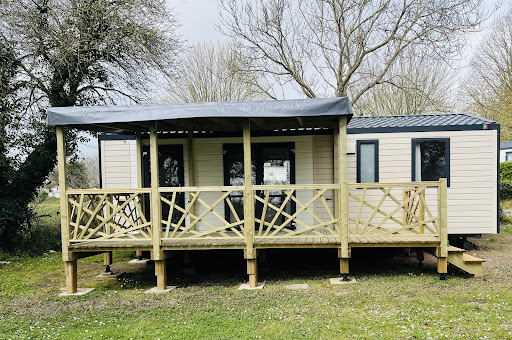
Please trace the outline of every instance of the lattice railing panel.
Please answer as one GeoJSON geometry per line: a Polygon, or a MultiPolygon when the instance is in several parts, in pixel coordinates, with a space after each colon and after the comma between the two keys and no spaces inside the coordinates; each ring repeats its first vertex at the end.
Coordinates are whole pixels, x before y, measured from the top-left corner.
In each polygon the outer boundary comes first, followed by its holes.
{"type": "Polygon", "coordinates": [[[333,191],[340,187],[333,185],[307,185],[271,186],[259,185],[254,187],[255,191],[256,210],[255,219],[255,237],[281,238],[300,237],[339,237],[339,218],[328,201],[332,201],[333,191]]]}
{"type": "Polygon", "coordinates": [[[437,181],[433,184],[413,186],[407,185],[390,185],[383,183],[380,187],[375,184],[370,185],[362,184],[351,184],[349,191],[349,211],[350,231],[351,235],[377,235],[381,236],[404,235],[439,235],[439,217],[437,211],[437,181]]]}
{"type": "Polygon", "coordinates": [[[240,191],[240,188],[227,187],[215,188],[204,187],[197,190],[193,190],[165,188],[161,190],[161,200],[163,205],[162,224],[163,231],[162,236],[163,239],[188,238],[245,238],[244,219],[235,208],[231,200],[230,195],[235,191],[240,191]],[[224,209],[229,210],[234,221],[227,221],[224,209]]]}
{"type": "Polygon", "coordinates": [[[145,218],[142,208],[142,202],[144,193],[140,192],[122,193],[110,193],[104,190],[98,190],[98,192],[91,193],[87,192],[76,194],[72,193],[68,194],[68,201],[70,205],[70,218],[69,222],[70,230],[70,241],[99,240],[122,238],[138,239],[142,238],[151,239],[151,223],[145,218]]]}

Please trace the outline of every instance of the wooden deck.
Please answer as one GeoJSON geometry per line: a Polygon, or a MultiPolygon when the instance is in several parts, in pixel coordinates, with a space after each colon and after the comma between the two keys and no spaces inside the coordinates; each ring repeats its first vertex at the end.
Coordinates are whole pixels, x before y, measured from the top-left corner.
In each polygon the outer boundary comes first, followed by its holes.
{"type": "MultiPolygon", "coordinates": [[[[286,233],[280,232],[277,237],[254,237],[254,248],[258,249],[279,248],[339,248],[341,244],[340,238],[328,235],[322,236],[310,232],[298,237],[286,237],[286,233]]],[[[161,249],[165,251],[191,249],[244,249],[246,245],[245,238],[239,237],[235,234],[230,232],[227,237],[216,235],[209,237],[196,238],[191,233],[181,238],[161,239],[161,249]]],[[[440,240],[439,236],[411,234],[412,235],[388,235],[384,236],[374,235],[351,235],[349,241],[350,247],[436,247],[440,245],[440,240]]],[[[96,251],[135,250],[153,250],[152,240],[137,234],[135,239],[124,236],[109,240],[89,240],[78,242],[73,242],[68,249],[75,252],[96,251]]]]}

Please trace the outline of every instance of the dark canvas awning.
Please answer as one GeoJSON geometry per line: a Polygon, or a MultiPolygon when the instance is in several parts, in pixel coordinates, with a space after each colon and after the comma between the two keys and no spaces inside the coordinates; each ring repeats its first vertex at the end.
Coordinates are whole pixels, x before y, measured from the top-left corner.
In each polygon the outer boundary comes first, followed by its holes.
{"type": "Polygon", "coordinates": [[[177,131],[181,130],[210,131],[233,131],[241,129],[243,118],[250,118],[254,123],[252,128],[261,130],[270,129],[310,127],[331,127],[340,115],[352,116],[353,112],[351,104],[347,97],[335,98],[234,102],[144,105],[117,106],[52,107],[47,109],[47,124],[52,125],[73,127],[88,130],[118,132],[136,131],[140,129],[146,130],[151,122],[158,121],[159,130],[177,131]]]}

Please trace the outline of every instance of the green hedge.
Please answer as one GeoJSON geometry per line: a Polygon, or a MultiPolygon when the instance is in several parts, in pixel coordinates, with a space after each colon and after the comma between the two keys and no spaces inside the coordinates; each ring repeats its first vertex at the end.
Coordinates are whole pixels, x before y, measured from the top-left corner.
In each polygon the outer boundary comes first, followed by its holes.
{"type": "Polygon", "coordinates": [[[500,198],[503,200],[512,199],[512,162],[502,162],[500,165],[500,198]]]}
{"type": "Polygon", "coordinates": [[[501,182],[500,185],[500,198],[501,200],[505,200],[512,199],[512,182],[501,182]]]}
{"type": "Polygon", "coordinates": [[[500,180],[504,182],[512,182],[512,162],[508,161],[510,162],[504,162],[500,163],[500,180]]]}

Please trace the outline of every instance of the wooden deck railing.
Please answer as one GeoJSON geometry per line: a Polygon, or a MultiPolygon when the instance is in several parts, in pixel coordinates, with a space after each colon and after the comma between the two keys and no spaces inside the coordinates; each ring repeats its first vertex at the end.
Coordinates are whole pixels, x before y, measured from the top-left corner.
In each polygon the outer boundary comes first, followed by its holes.
{"type": "Polygon", "coordinates": [[[440,221],[438,204],[437,189],[441,182],[419,182],[417,183],[388,183],[349,184],[349,194],[351,206],[349,219],[351,223],[350,233],[354,235],[395,235],[426,234],[440,237],[440,221]],[[425,195],[429,189],[434,189],[429,195],[425,195]]]}
{"type": "Polygon", "coordinates": [[[352,238],[369,236],[390,237],[413,235],[440,237],[442,249],[447,247],[446,205],[446,180],[435,182],[393,183],[365,183],[348,185],[349,214],[343,214],[335,198],[341,196],[342,184],[286,185],[253,185],[250,190],[254,193],[254,209],[247,209],[253,216],[244,216],[243,198],[248,197],[245,186],[159,188],[157,193],[160,203],[161,219],[155,223],[150,216],[150,202],[154,202],[150,188],[118,190],[114,189],[68,190],[66,194],[70,205],[69,232],[69,244],[76,244],[81,242],[102,241],[130,242],[135,239],[155,243],[155,229],[160,243],[175,240],[240,240],[241,244],[252,244],[272,239],[295,239],[301,244],[327,238],[336,238],[341,244],[352,238]],[[344,224],[349,232],[342,227],[344,215],[349,220],[344,224]]]}
{"type": "Polygon", "coordinates": [[[234,237],[245,238],[244,219],[236,210],[230,198],[233,192],[244,191],[244,187],[228,186],[223,187],[205,187],[159,188],[160,197],[165,213],[162,215],[163,239],[186,238],[230,238],[234,237]],[[234,218],[234,222],[229,222],[224,215],[224,205],[227,207],[234,218]],[[181,194],[181,205],[179,202],[181,194]]]}
{"type": "Polygon", "coordinates": [[[151,222],[147,220],[143,212],[143,206],[142,202],[144,194],[149,194],[150,189],[119,190],[111,189],[92,189],[88,190],[67,190],[67,194],[70,205],[69,232],[69,239],[71,243],[76,242],[82,242],[88,240],[114,240],[135,239],[140,237],[151,239],[152,231],[152,226],[151,222]]]}
{"type": "Polygon", "coordinates": [[[339,217],[335,217],[334,205],[328,202],[333,200],[333,192],[340,189],[340,185],[256,185],[252,187],[255,192],[255,201],[261,208],[256,210],[254,219],[255,223],[255,237],[262,238],[323,238],[327,236],[339,237],[339,217]]]}

